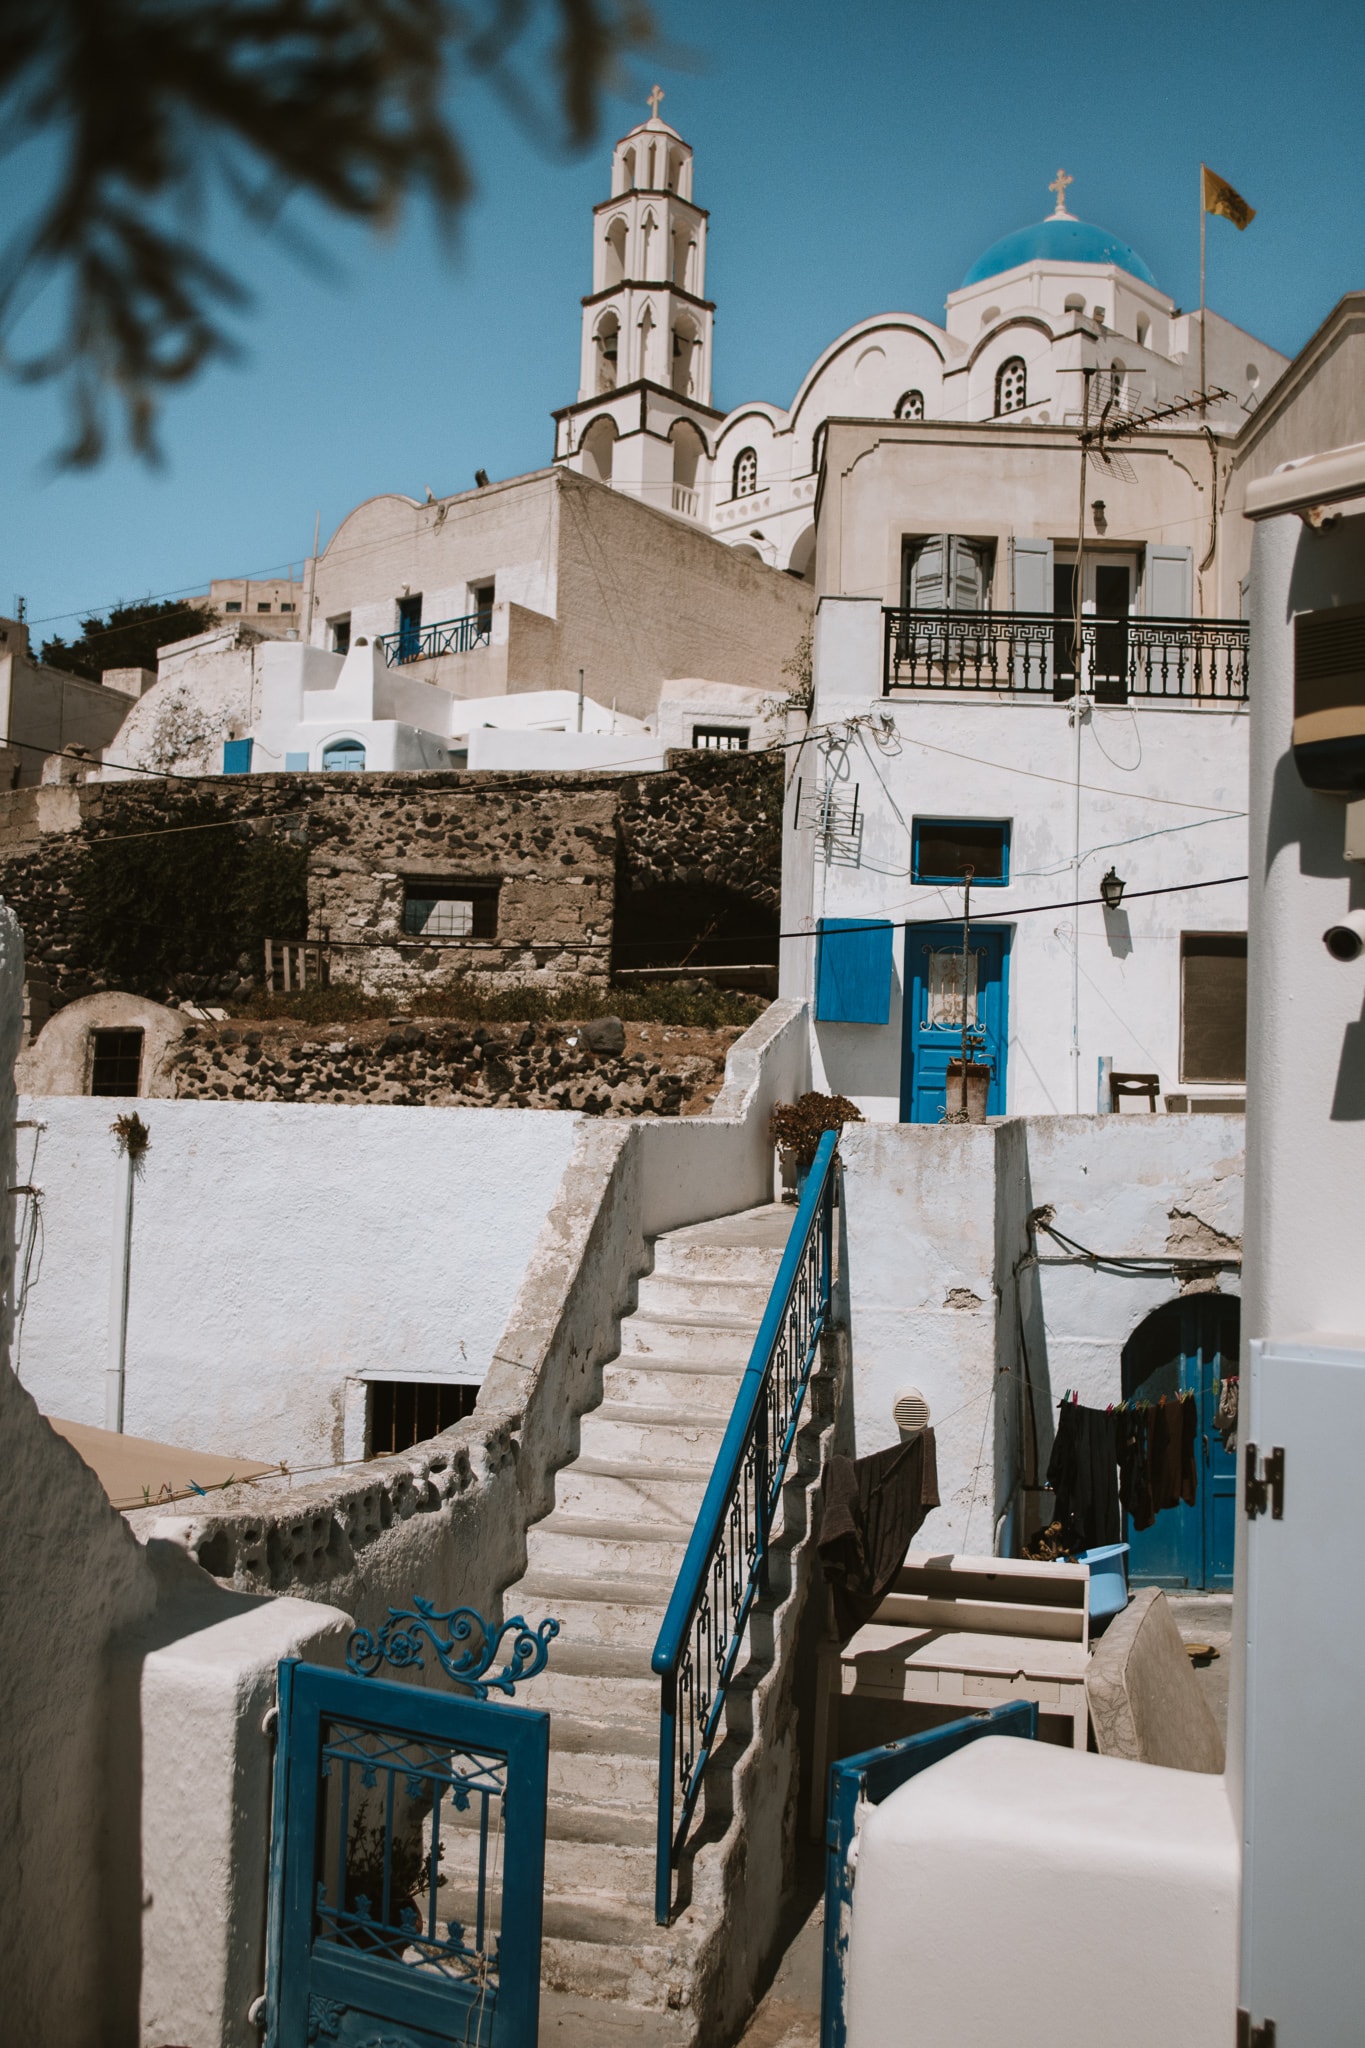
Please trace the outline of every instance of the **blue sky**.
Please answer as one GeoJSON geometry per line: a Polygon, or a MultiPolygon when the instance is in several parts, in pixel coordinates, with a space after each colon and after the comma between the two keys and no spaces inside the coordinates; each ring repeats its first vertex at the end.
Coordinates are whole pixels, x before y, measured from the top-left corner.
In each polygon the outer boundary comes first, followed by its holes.
{"type": "MultiPolygon", "coordinates": [[[[330,274],[302,270],[278,243],[227,222],[214,248],[256,293],[239,365],[217,367],[164,410],[165,467],[153,474],[121,452],[92,475],[50,473],[62,421],[52,394],[0,384],[0,610],[22,592],[38,634],[69,629],[68,615],[123,599],[204,588],[211,576],[275,573],[307,555],[318,510],[325,536],[357,501],[382,490],[467,489],[477,466],[500,478],[544,465],[552,452],[551,408],[575,398],[580,296],[589,282],[589,207],[606,194],[610,141],[645,114],[644,93],[656,76],[667,91],[662,112],[696,147],[696,199],[712,211],[707,289],[718,303],[715,403],[789,398],[812,359],[844,326],[879,311],[912,309],[941,319],[943,299],[984,246],[1051,208],[1047,185],[1060,163],[1072,173],[1071,210],[1129,240],[1180,305],[1198,303],[1197,167],[1202,156],[1259,210],[1247,233],[1209,221],[1209,300],[1286,353],[1299,347],[1344,291],[1365,285],[1365,37],[1357,4],[1176,4],[910,4],[910,0],[655,0],[666,52],[635,65],[636,90],[610,102],[600,144],[576,162],[545,154],[480,87],[461,91],[457,107],[481,186],[451,260],[418,215],[387,241],[327,230],[330,274]]],[[[0,202],[11,206],[32,159],[10,159],[0,202]]]]}

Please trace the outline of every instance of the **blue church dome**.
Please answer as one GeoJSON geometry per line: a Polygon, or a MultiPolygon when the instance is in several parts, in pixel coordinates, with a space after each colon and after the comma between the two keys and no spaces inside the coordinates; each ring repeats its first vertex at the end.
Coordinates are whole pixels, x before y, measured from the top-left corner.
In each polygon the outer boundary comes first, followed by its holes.
{"type": "Polygon", "coordinates": [[[964,288],[1029,262],[1113,264],[1155,288],[1156,281],[1146,263],[1132,248],[1110,232],[1066,215],[1053,214],[1038,223],[1008,234],[990,247],[969,270],[963,280],[964,288]]]}

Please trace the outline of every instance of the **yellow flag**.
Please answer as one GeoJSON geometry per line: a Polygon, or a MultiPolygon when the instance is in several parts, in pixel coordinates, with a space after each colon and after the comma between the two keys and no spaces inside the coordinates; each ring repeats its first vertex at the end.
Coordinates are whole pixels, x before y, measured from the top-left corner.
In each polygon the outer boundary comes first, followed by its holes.
{"type": "Polygon", "coordinates": [[[1255,211],[1234,188],[1205,165],[1201,165],[1202,205],[1205,212],[1225,217],[1240,231],[1245,229],[1255,217],[1255,211]]]}

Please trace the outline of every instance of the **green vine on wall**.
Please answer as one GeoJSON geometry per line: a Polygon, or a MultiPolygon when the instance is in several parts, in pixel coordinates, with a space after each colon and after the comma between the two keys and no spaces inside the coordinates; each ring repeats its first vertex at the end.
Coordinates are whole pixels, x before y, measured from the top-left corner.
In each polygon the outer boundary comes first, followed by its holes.
{"type": "Polygon", "coordinates": [[[256,974],[264,937],[302,938],[307,924],[307,847],[290,833],[291,821],[227,816],[217,793],[190,791],[151,816],[132,805],[85,847],[75,879],[76,928],[86,957],[108,986],[155,997],[256,974]]]}

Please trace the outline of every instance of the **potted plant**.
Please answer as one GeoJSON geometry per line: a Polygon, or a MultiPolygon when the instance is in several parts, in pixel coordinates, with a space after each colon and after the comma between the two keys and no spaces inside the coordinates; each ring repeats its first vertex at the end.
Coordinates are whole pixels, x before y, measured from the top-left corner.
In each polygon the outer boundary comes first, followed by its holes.
{"type": "Polygon", "coordinates": [[[849,1098],[809,1090],[794,1103],[779,1103],[773,1106],[770,1118],[770,1137],[777,1151],[782,1177],[784,1203],[798,1201],[822,1137],[826,1131],[840,1131],[847,1122],[863,1121],[861,1112],[849,1098]]]}

